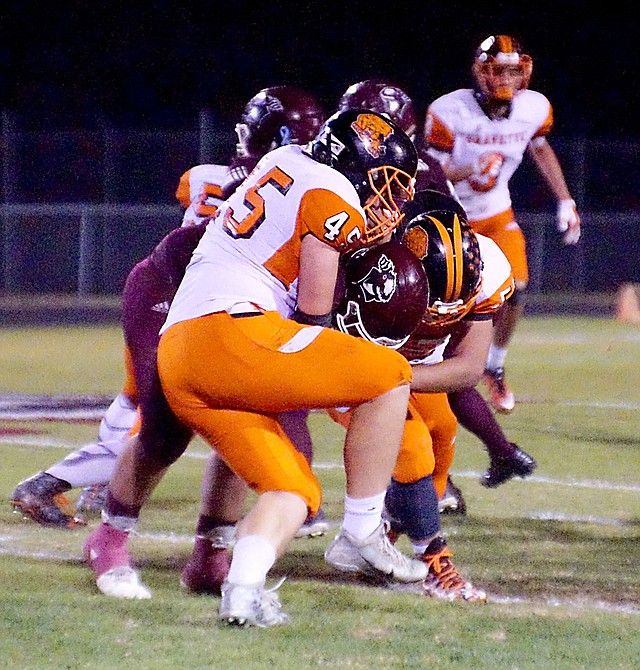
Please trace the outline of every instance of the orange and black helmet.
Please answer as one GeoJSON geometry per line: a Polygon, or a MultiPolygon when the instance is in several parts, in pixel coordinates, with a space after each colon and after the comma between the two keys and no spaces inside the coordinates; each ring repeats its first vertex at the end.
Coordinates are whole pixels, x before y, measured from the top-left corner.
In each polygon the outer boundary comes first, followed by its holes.
{"type": "Polygon", "coordinates": [[[465,211],[455,199],[435,191],[420,191],[412,202],[405,206],[407,224],[401,241],[412,250],[422,262],[429,282],[430,292],[429,303],[417,332],[450,326],[464,317],[471,309],[481,289],[483,266],[477,237],[467,221],[465,211]]]}
{"type": "Polygon", "coordinates": [[[515,92],[528,87],[533,65],[531,57],[525,53],[517,40],[507,35],[495,35],[485,38],[476,50],[472,67],[472,73],[475,79],[476,91],[479,96],[486,101],[507,102],[511,100],[515,92]]]}

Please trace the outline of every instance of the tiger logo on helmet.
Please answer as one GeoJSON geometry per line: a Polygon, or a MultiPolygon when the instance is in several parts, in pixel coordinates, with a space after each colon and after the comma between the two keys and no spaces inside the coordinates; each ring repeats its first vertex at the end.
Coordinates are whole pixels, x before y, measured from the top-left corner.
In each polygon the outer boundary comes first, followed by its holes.
{"type": "Polygon", "coordinates": [[[382,142],[393,132],[393,128],[382,117],[371,114],[359,114],[356,119],[352,122],[351,126],[361,140],[366,151],[375,158],[379,158],[386,150],[382,142]]]}

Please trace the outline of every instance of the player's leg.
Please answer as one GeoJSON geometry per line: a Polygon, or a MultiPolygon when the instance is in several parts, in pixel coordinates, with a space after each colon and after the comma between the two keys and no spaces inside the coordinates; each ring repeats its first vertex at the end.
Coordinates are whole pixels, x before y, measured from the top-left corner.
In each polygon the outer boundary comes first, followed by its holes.
{"type": "Polygon", "coordinates": [[[64,528],[75,528],[86,523],[77,513],[82,511],[76,506],[75,512],[65,493],[74,488],[97,484],[102,486],[108,482],[114,470],[117,457],[122,448],[127,433],[137,416],[136,408],[124,393],[116,395],[101,422],[98,441],[84,446],[72,452],[62,460],[22,481],[16,486],[11,495],[10,500],[14,510],[42,525],[64,528]]]}
{"type": "Polygon", "coordinates": [[[263,577],[252,586],[258,605],[255,613],[245,613],[250,618],[279,620],[273,609],[274,598],[264,590],[264,580],[275,558],[283,551],[308,512],[315,513],[320,504],[319,489],[314,496],[315,479],[307,461],[295,450],[276,419],[268,416],[285,408],[328,406],[345,402],[358,406],[346,440],[347,504],[344,527],[351,521],[357,551],[361,551],[380,569],[406,580],[419,579],[424,572],[396,551],[380,552],[386,537],[380,537],[382,503],[403,425],[408,391],[405,381],[411,374],[405,361],[396,353],[327,329],[304,327],[271,314],[236,320],[225,314],[216,314],[173,326],[161,339],[158,361],[165,391],[176,413],[210,443],[230,467],[255,489],[259,498],[240,525],[227,585],[223,588],[222,619],[243,618],[242,595],[259,573],[263,577]],[[356,510],[349,510],[349,504],[369,503],[374,498],[370,513],[355,522],[356,510]],[[237,422],[261,426],[261,430],[238,429],[237,422]],[[233,410],[215,411],[215,407],[237,407],[233,410]],[[209,360],[203,371],[202,360],[209,360]],[[212,351],[211,342],[219,343],[212,351]]]}
{"type": "MultiPolygon", "coordinates": [[[[297,411],[285,412],[278,414],[278,419],[285,431],[300,453],[302,453],[311,465],[313,461],[313,445],[311,435],[308,426],[308,410],[295,410],[297,411]]],[[[296,533],[296,537],[303,538],[318,537],[324,535],[330,527],[321,507],[316,514],[307,518],[301,527],[296,533]]]]}
{"type": "Polygon", "coordinates": [[[247,484],[231,470],[217,454],[212,453],[207,461],[201,489],[200,512],[196,526],[193,550],[181,574],[180,584],[191,592],[215,594],[219,595],[222,584],[228,573],[231,559],[231,549],[235,541],[236,525],[241,517],[246,497],[247,484]]]}
{"type": "Polygon", "coordinates": [[[516,327],[524,312],[526,289],[528,282],[528,268],[525,238],[514,217],[511,209],[493,218],[472,224],[477,231],[493,239],[506,256],[511,266],[516,288],[515,292],[503,306],[494,321],[494,336],[488,354],[484,379],[489,391],[492,405],[497,412],[510,413],[515,407],[515,397],[506,382],[504,367],[509,345],[515,332],[516,327]]]}
{"type": "Polygon", "coordinates": [[[453,459],[456,425],[455,418],[448,407],[445,394],[413,394],[410,406],[410,412],[392,482],[388,489],[385,504],[391,524],[391,531],[394,541],[402,532],[408,536],[415,556],[427,566],[428,572],[423,582],[423,591],[428,596],[451,601],[486,602],[486,593],[461,577],[451,561],[452,553],[442,532],[440,522],[439,502],[445,490],[449,466],[453,459]]]}
{"type": "Polygon", "coordinates": [[[490,458],[490,467],[482,474],[481,483],[490,488],[499,486],[515,476],[525,477],[531,474],[537,466],[535,460],[528,454],[514,443],[509,441],[482,395],[474,387],[447,394],[450,405],[460,425],[480,439],[487,450],[490,458]]]}

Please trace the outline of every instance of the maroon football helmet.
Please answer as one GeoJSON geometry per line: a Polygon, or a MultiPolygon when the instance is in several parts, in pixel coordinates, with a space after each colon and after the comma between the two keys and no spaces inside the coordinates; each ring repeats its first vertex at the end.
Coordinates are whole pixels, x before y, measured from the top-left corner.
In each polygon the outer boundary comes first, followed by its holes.
{"type": "Polygon", "coordinates": [[[414,138],[417,126],[413,103],[410,97],[397,85],[377,79],[367,79],[349,86],[338,103],[338,111],[349,109],[369,109],[385,115],[395,122],[410,138],[414,138]]]}
{"type": "Polygon", "coordinates": [[[407,247],[397,241],[393,241],[359,250],[349,256],[343,267],[343,295],[335,312],[336,325],[339,330],[394,349],[401,347],[419,324],[429,304],[429,284],[422,263],[407,247]]]}
{"type": "Polygon", "coordinates": [[[320,104],[313,95],[302,89],[294,86],[276,86],[263,89],[248,101],[240,121],[235,128],[239,140],[236,149],[237,159],[255,163],[267,152],[285,144],[306,144],[317,135],[325,119],[325,114],[320,104]]]}

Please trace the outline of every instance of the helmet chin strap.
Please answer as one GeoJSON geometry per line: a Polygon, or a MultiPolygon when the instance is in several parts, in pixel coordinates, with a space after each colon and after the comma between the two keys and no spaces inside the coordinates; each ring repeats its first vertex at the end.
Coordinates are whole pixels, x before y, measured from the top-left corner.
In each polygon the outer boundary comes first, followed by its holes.
{"type": "Polygon", "coordinates": [[[498,100],[492,99],[486,94],[477,88],[474,88],[474,96],[485,115],[491,119],[505,118],[509,116],[511,112],[512,104],[512,100],[498,100]]]}

